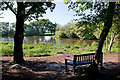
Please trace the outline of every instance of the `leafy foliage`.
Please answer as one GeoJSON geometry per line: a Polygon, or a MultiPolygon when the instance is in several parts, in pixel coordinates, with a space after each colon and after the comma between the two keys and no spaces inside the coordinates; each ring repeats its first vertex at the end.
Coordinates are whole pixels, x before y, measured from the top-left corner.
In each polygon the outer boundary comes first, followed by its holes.
{"type": "MultiPolygon", "coordinates": [[[[66,37],[71,38],[79,38],[83,40],[86,39],[97,39],[95,35],[94,36],[94,31],[97,29],[93,27],[93,29],[91,29],[89,25],[85,25],[83,24],[84,22],[71,23],[69,22],[63,27],[59,27],[59,30],[56,31],[56,36],[62,38],[68,38],[66,37]]],[[[88,24],[91,24],[93,26],[95,25],[91,23],[88,24]]]]}
{"type": "MultiPolygon", "coordinates": [[[[40,19],[40,20],[32,22],[28,24],[28,28],[30,27],[31,32],[30,30],[31,33],[33,29],[33,31],[34,31],[36,35],[45,34],[43,33],[48,32],[52,33],[50,34],[55,33],[56,27],[57,24],[53,24],[52,22],[47,19],[40,19]]],[[[26,31],[30,29],[26,29],[25,29],[26,31]]]]}
{"type": "MultiPolygon", "coordinates": [[[[21,5],[21,8],[23,8],[23,11],[20,11],[23,13],[21,13],[25,18],[25,20],[27,20],[31,21],[33,19],[38,19],[38,17],[42,17],[43,15],[44,14],[45,14],[47,9],[48,9],[49,7],[52,12],[55,7],[55,4],[51,2],[17,2],[17,5],[21,5]]],[[[16,5],[16,2],[7,2],[3,1],[1,6],[0,7],[1,10],[5,10],[10,9],[15,15],[19,14],[18,11],[18,6],[14,6],[16,5]]]]}
{"type": "MultiPolygon", "coordinates": [[[[66,0],[63,2],[66,3],[68,6],[69,10],[71,9],[75,12],[77,13],[74,15],[79,17],[79,19],[75,19],[75,20],[80,22],[77,24],[78,26],[77,30],[79,27],[83,27],[82,30],[80,28],[80,32],[82,32],[85,34],[80,36],[83,37],[87,36],[85,35],[89,36],[87,35],[92,35],[92,33],[96,31],[101,30],[101,28],[103,28],[102,24],[105,22],[106,22],[108,9],[109,3],[101,2],[77,2],[79,1],[74,2],[66,0]],[[83,25],[85,26],[80,26],[83,25]]],[[[115,3],[116,8],[115,6],[115,11],[114,15],[113,24],[115,25],[114,27],[113,25],[114,31],[116,26],[116,29],[119,30],[119,28],[117,28],[119,26],[120,16],[119,18],[120,14],[119,13],[120,11],[119,6],[120,8],[120,3],[118,2],[115,3]]],[[[119,32],[120,31],[115,31],[115,32],[119,32]]],[[[79,32],[78,34],[80,34],[79,32]]]]}

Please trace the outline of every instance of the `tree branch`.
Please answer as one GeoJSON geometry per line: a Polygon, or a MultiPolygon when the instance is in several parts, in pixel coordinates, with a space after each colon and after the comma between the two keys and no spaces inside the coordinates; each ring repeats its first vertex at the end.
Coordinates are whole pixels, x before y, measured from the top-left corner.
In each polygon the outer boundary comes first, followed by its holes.
{"type": "Polygon", "coordinates": [[[5,2],[3,1],[8,7],[15,15],[17,15],[10,5],[9,6],[8,2],[5,2]]]}
{"type": "Polygon", "coordinates": [[[37,6],[36,5],[35,3],[29,10],[27,13],[26,15],[25,13],[25,17],[29,16],[31,14],[32,10],[33,9],[37,6]]]}

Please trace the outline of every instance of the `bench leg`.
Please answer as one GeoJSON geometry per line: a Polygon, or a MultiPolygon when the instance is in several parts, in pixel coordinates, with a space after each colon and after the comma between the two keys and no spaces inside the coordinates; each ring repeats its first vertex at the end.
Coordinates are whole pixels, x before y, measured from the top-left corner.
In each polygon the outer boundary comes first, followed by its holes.
{"type": "Polygon", "coordinates": [[[65,58],[65,71],[67,72],[68,71],[67,68],[67,60],[65,58]]]}
{"type": "Polygon", "coordinates": [[[75,65],[73,63],[73,72],[75,75],[75,65]]]}
{"type": "Polygon", "coordinates": [[[103,62],[101,60],[101,64],[100,67],[101,65],[101,70],[103,70],[103,62]]]}

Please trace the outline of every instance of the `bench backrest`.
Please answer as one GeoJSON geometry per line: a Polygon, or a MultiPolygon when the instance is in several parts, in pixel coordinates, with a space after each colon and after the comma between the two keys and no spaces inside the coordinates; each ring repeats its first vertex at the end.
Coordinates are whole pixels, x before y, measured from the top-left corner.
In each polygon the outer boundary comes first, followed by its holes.
{"type": "Polygon", "coordinates": [[[88,54],[76,55],[74,55],[74,62],[72,63],[77,64],[81,64],[82,63],[83,64],[93,62],[93,61],[95,58],[95,53],[90,53],[88,54]]]}

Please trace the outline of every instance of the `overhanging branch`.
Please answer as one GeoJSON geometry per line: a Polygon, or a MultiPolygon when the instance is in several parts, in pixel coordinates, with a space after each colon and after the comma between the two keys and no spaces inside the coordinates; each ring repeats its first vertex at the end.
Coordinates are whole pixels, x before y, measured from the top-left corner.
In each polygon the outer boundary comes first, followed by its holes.
{"type": "Polygon", "coordinates": [[[10,5],[9,6],[8,2],[5,2],[3,1],[8,7],[15,15],[17,15],[10,5]]]}

